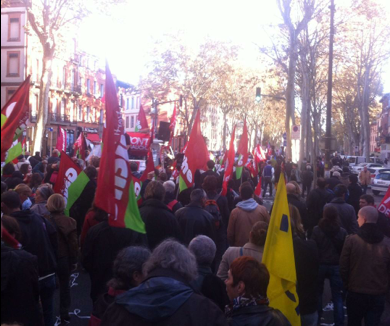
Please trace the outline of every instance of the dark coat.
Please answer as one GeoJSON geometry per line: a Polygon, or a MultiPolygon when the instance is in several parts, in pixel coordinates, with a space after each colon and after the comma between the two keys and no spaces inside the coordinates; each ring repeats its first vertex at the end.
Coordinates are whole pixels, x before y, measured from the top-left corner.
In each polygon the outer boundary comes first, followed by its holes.
{"type": "Polygon", "coordinates": [[[301,176],[302,184],[307,185],[305,186],[310,186],[312,184],[314,177],[314,175],[312,171],[306,169],[306,170],[302,172],[301,176]]]}
{"type": "Polygon", "coordinates": [[[10,248],[2,244],[1,249],[1,323],[20,323],[26,326],[39,326],[43,325],[43,320],[40,312],[39,297],[38,270],[37,258],[23,250],[18,250],[10,248]]]}
{"type": "Polygon", "coordinates": [[[281,326],[279,325],[287,326],[291,325],[284,315],[278,310],[265,305],[259,305],[255,306],[251,306],[243,307],[233,311],[232,315],[229,319],[229,326],[281,326]]]}
{"type": "Polygon", "coordinates": [[[328,188],[333,191],[336,186],[342,183],[338,177],[334,176],[333,178],[333,176],[331,177],[326,179],[326,184],[328,184],[328,188]]]}
{"type": "Polygon", "coordinates": [[[297,236],[293,236],[293,241],[297,280],[297,293],[299,297],[299,305],[300,313],[303,315],[311,314],[317,311],[318,284],[319,259],[316,244],[313,240],[304,240],[297,236]]]}
{"type": "Polygon", "coordinates": [[[214,171],[210,170],[209,170],[205,171],[205,172],[201,174],[201,184],[203,184],[204,180],[207,176],[215,176],[217,178],[218,182],[218,186],[222,186],[219,184],[222,184],[222,179],[219,174],[214,171]]]}
{"type": "Polygon", "coordinates": [[[309,225],[307,210],[306,204],[299,199],[296,195],[292,194],[288,194],[287,197],[288,200],[288,204],[290,204],[296,207],[299,211],[302,223],[306,231],[308,229],[309,225]]]}
{"type": "Polygon", "coordinates": [[[336,208],[338,212],[341,225],[348,233],[349,234],[353,234],[357,233],[358,229],[358,225],[356,215],[354,208],[350,205],[346,203],[344,199],[339,197],[335,197],[329,204],[326,205],[330,205],[336,208]]]}
{"type": "Polygon", "coordinates": [[[11,214],[19,223],[22,235],[21,243],[25,250],[38,258],[38,262],[39,276],[42,277],[50,274],[55,273],[57,265],[56,258],[58,247],[58,241],[56,229],[54,228],[52,224],[43,217],[29,210],[22,211],[18,211],[11,214]]]}
{"type": "MultiPolygon", "coordinates": [[[[176,200],[175,194],[167,192],[166,193],[164,199],[164,204],[168,206],[172,201],[176,200]]],[[[182,203],[180,201],[176,201],[178,202],[172,207],[172,213],[175,214],[177,210],[178,210],[183,207],[182,203]]]]}
{"type": "Polygon", "coordinates": [[[216,241],[215,232],[215,227],[213,223],[213,218],[211,214],[206,211],[199,205],[194,204],[190,204],[185,207],[177,211],[175,215],[178,220],[180,228],[182,233],[184,245],[188,245],[192,239],[199,235],[205,235],[211,238],[214,242],[216,241]]]}
{"type": "Polygon", "coordinates": [[[378,218],[377,225],[386,237],[390,238],[390,218],[385,215],[384,213],[380,212],[378,212],[378,218]]]}
{"type": "Polygon", "coordinates": [[[108,222],[106,221],[100,223],[89,230],[82,250],[83,258],[83,264],[85,268],[90,275],[91,281],[91,297],[94,302],[99,296],[107,291],[106,284],[113,276],[112,267],[113,269],[113,263],[119,251],[129,246],[140,245],[147,246],[147,239],[145,235],[126,228],[118,228],[109,226],[108,222]]]}
{"type": "Polygon", "coordinates": [[[168,238],[174,238],[179,241],[181,240],[181,234],[178,222],[174,215],[166,205],[160,201],[156,199],[148,199],[141,205],[140,209],[140,213],[145,225],[148,239],[149,247],[152,251],[156,247],[163,241],[168,238]]]}
{"type": "Polygon", "coordinates": [[[149,325],[160,326],[226,326],[226,320],[224,315],[218,307],[208,299],[196,293],[180,275],[170,270],[158,269],[149,274],[148,279],[143,282],[140,286],[129,291],[117,297],[114,304],[109,307],[102,319],[101,326],[145,326],[149,325]]]}
{"type": "Polygon", "coordinates": [[[357,215],[360,208],[359,203],[360,198],[363,193],[362,189],[359,185],[355,183],[356,184],[350,184],[348,187],[349,196],[348,197],[347,203],[351,205],[355,210],[356,215],[357,215]]]}
{"type": "Polygon", "coordinates": [[[308,229],[311,230],[317,225],[319,221],[323,216],[323,212],[324,206],[332,200],[334,196],[326,188],[322,189],[318,188],[312,190],[308,195],[306,202],[307,209],[308,213],[308,219],[307,221],[308,225],[308,229]]]}

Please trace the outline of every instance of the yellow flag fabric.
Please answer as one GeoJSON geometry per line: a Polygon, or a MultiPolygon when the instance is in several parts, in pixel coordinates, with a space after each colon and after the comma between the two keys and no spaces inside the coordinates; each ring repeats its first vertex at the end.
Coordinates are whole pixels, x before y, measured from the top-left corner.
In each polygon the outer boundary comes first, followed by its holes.
{"type": "Polygon", "coordinates": [[[300,326],[299,299],[296,290],[297,279],[293,246],[292,232],[287,197],[284,175],[281,173],[267,234],[264,252],[262,261],[268,268],[270,275],[270,282],[268,288],[267,295],[270,301],[270,306],[281,311],[290,322],[292,326],[300,326]]]}

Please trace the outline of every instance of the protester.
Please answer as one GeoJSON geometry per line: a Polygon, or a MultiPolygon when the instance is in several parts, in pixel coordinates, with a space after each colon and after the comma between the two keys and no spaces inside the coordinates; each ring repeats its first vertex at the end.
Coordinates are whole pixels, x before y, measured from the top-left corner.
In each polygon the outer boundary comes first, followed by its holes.
{"type": "MultiPolygon", "coordinates": [[[[255,194],[254,193],[253,198],[259,205],[263,205],[263,201],[262,198],[261,198],[255,194]]],[[[234,200],[234,208],[236,208],[238,203],[242,201],[243,199],[242,200],[241,196],[237,196],[234,200]]],[[[247,181],[246,181],[241,184],[240,188],[247,185],[252,186],[250,187],[254,188],[251,182],[247,181]]]]}
{"type": "Polygon", "coordinates": [[[119,251],[126,247],[136,245],[147,246],[147,238],[145,234],[142,234],[127,228],[110,227],[108,220],[103,221],[89,229],[82,249],[83,261],[83,265],[87,272],[89,273],[91,281],[91,298],[94,303],[100,295],[107,292],[106,284],[112,277],[112,265],[119,251]]]}
{"type": "Polygon", "coordinates": [[[360,172],[359,177],[359,181],[362,188],[363,195],[364,194],[366,194],[368,186],[369,185],[371,184],[371,173],[368,169],[367,166],[364,166],[363,170],[360,172]]]}
{"type": "Polygon", "coordinates": [[[31,181],[32,173],[32,168],[30,164],[26,163],[22,165],[21,166],[19,172],[22,173],[23,177],[23,181],[26,185],[27,184],[31,181]]]}
{"type": "Polygon", "coordinates": [[[302,197],[305,197],[305,193],[306,191],[307,195],[310,193],[312,184],[313,183],[314,175],[312,171],[312,169],[310,165],[307,165],[305,170],[303,172],[301,177],[302,181],[302,197]]]}
{"type": "MultiPolygon", "coordinates": [[[[388,217],[383,213],[378,211],[378,219],[377,224],[378,228],[382,231],[384,235],[390,238],[390,218],[388,217]]],[[[369,195],[365,194],[367,195],[363,195],[360,197],[359,204],[360,208],[367,207],[365,206],[370,206],[375,207],[375,200],[373,196],[369,195]]]]}
{"type": "Polygon", "coordinates": [[[19,195],[20,201],[22,204],[21,210],[31,209],[32,203],[30,197],[32,196],[32,192],[30,188],[30,187],[25,184],[22,183],[22,184],[17,185],[14,190],[19,195]]]}
{"type": "MultiPolygon", "coordinates": [[[[1,247],[1,324],[8,323],[19,323],[25,326],[43,326],[43,319],[40,311],[39,302],[39,279],[37,257],[24,250],[9,248],[2,240],[1,247]]],[[[1,226],[1,237],[3,234],[3,223],[1,226]]]]}
{"type": "MultiPolygon", "coordinates": [[[[226,292],[226,288],[224,282],[212,273],[212,266],[217,250],[215,243],[208,237],[203,235],[199,235],[191,241],[188,247],[189,251],[195,256],[198,268],[198,277],[191,284],[193,288],[203,294],[207,298],[211,300],[224,311],[225,306],[230,302],[226,292]]],[[[209,176],[205,178],[209,178],[214,176],[209,176]]]]}
{"type": "Polygon", "coordinates": [[[344,166],[342,171],[343,171],[340,176],[340,178],[339,178],[341,183],[348,188],[350,184],[350,179],[351,173],[348,167],[344,166]]]}
{"type": "Polygon", "coordinates": [[[31,189],[32,193],[35,194],[37,189],[42,183],[42,181],[43,179],[39,173],[33,173],[30,181],[29,184],[28,184],[31,189]]]}
{"type": "Polygon", "coordinates": [[[185,245],[188,245],[192,239],[198,235],[206,235],[214,241],[217,239],[215,234],[216,230],[212,215],[204,209],[207,196],[204,190],[200,189],[194,189],[191,194],[191,203],[177,211],[175,215],[179,223],[180,228],[183,239],[185,245]]]}
{"type": "Polygon", "coordinates": [[[119,252],[113,264],[113,278],[108,283],[108,292],[100,296],[98,300],[94,304],[89,326],[100,326],[102,317],[109,306],[114,303],[117,296],[124,293],[130,289],[138,286],[144,280],[145,276],[142,270],[144,264],[150,256],[150,252],[148,249],[141,247],[127,247],[119,252]]]}
{"type": "Polygon", "coordinates": [[[261,262],[263,254],[264,246],[266,240],[266,236],[268,227],[268,223],[261,221],[254,224],[250,232],[249,237],[249,241],[244,246],[240,247],[229,247],[224,254],[220,265],[218,271],[217,276],[224,281],[228,278],[228,271],[232,262],[237,258],[243,256],[247,256],[252,257],[261,262]]]}
{"type": "Polygon", "coordinates": [[[55,149],[54,149],[52,153],[51,157],[49,157],[48,162],[49,165],[55,164],[59,162],[60,160],[60,154],[59,150],[55,149]]]}
{"type": "Polygon", "coordinates": [[[264,169],[263,172],[262,177],[263,175],[263,182],[264,186],[263,191],[263,198],[267,197],[266,196],[267,188],[269,184],[269,193],[271,198],[272,196],[272,179],[274,175],[274,169],[271,164],[271,161],[268,161],[267,164],[264,169]]]}
{"type": "Polygon", "coordinates": [[[343,297],[343,293],[344,289],[340,274],[340,269],[339,265],[340,255],[347,235],[347,231],[341,227],[337,209],[331,205],[324,208],[323,217],[319,222],[318,226],[314,227],[312,235],[312,239],[316,242],[319,254],[320,262],[318,284],[318,323],[321,320],[323,308],[322,301],[325,279],[329,279],[331,290],[334,307],[333,313],[335,325],[339,326],[344,324],[343,297]]]}
{"type": "Polygon", "coordinates": [[[207,166],[208,170],[202,173],[201,176],[201,183],[203,184],[206,177],[209,176],[213,176],[217,179],[218,183],[218,187],[219,187],[220,181],[220,177],[218,173],[214,171],[215,163],[213,160],[209,160],[207,163],[207,166]]]}
{"type": "Polygon", "coordinates": [[[326,179],[326,183],[327,185],[330,190],[334,191],[335,187],[341,183],[340,178],[341,175],[340,172],[336,171],[334,171],[331,177],[326,179]]]}
{"type": "Polygon", "coordinates": [[[286,186],[287,195],[288,203],[296,207],[299,211],[301,220],[306,231],[309,227],[309,224],[307,210],[306,204],[298,198],[299,197],[295,194],[296,190],[296,189],[295,185],[291,183],[287,183],[286,186]]]}
{"type": "Polygon", "coordinates": [[[59,280],[60,300],[60,314],[61,322],[65,323],[70,321],[69,310],[71,302],[70,289],[70,285],[69,283],[71,272],[76,269],[77,265],[78,251],[77,226],[76,221],[72,218],[64,215],[64,211],[66,207],[66,203],[64,197],[59,194],[54,194],[47,200],[47,208],[50,214],[49,220],[56,229],[58,236],[57,268],[57,275],[59,280]]]}
{"type": "Polygon", "coordinates": [[[172,212],[174,214],[181,208],[184,206],[176,199],[175,190],[175,185],[173,181],[167,181],[163,183],[163,185],[165,190],[164,203],[172,212]]]}
{"type": "Polygon", "coordinates": [[[347,237],[340,258],[340,273],[346,288],[348,292],[346,302],[348,317],[348,325],[360,325],[363,319],[366,326],[379,325],[382,314],[384,310],[386,294],[389,290],[390,260],[390,239],[384,236],[376,224],[378,219],[378,211],[373,207],[368,206],[361,208],[358,214],[358,221],[360,228],[357,234],[347,237]]]}
{"type": "Polygon", "coordinates": [[[138,164],[135,162],[130,162],[130,167],[132,175],[136,178],[139,179],[142,177],[141,173],[138,172],[138,164]]]}
{"type": "Polygon", "coordinates": [[[333,206],[337,209],[339,218],[342,226],[349,234],[353,234],[357,233],[358,229],[358,224],[356,218],[356,214],[354,208],[350,205],[346,203],[345,198],[348,191],[344,185],[340,184],[334,189],[335,198],[330,201],[330,203],[325,205],[325,207],[329,206],[333,206]]]}
{"type": "Polygon", "coordinates": [[[255,259],[251,257],[244,256],[236,259],[231,264],[228,274],[228,279],[225,281],[227,292],[231,302],[226,308],[226,314],[230,326],[262,326],[269,325],[288,326],[290,323],[279,310],[269,307],[269,301],[267,297],[267,292],[270,276],[266,266],[255,259]]]}
{"type": "Polygon", "coordinates": [[[46,217],[50,216],[50,212],[48,211],[46,206],[48,198],[55,192],[53,190],[50,184],[43,184],[38,187],[35,194],[35,204],[31,207],[31,211],[39,215],[46,217]]]}
{"type": "Polygon", "coordinates": [[[350,183],[348,187],[348,196],[347,203],[351,205],[355,210],[356,216],[360,208],[359,205],[359,201],[362,194],[363,194],[362,189],[358,184],[358,179],[356,175],[352,174],[350,175],[349,176],[349,181],[350,183]]]}
{"type": "Polygon", "coordinates": [[[20,171],[21,167],[25,164],[31,165],[30,164],[25,158],[24,155],[21,155],[17,157],[18,162],[15,165],[15,171],[20,171]]]}
{"type": "Polygon", "coordinates": [[[178,222],[177,220],[170,210],[163,202],[165,194],[165,190],[161,182],[153,181],[147,185],[145,192],[145,200],[140,207],[140,213],[144,222],[148,239],[149,247],[152,250],[163,241],[168,238],[173,238],[180,241],[182,238],[178,222]]]}
{"type": "Polygon", "coordinates": [[[20,227],[18,221],[13,217],[6,215],[2,215],[2,217],[1,219],[3,227],[10,235],[12,237],[17,241],[20,243],[22,240],[22,235],[20,227]]]}
{"type": "Polygon", "coordinates": [[[82,248],[89,230],[89,229],[98,224],[101,222],[109,220],[108,219],[108,214],[103,210],[97,207],[93,201],[93,203],[91,209],[87,212],[82,229],[82,231],[80,237],[80,247],[82,248]]]}
{"type": "Polygon", "coordinates": [[[9,163],[4,166],[3,170],[3,174],[2,181],[7,185],[8,189],[13,189],[19,184],[23,183],[23,176],[19,171],[15,171],[15,166],[11,163],[9,163]]]}
{"type": "Polygon", "coordinates": [[[19,196],[14,192],[7,192],[1,195],[1,206],[2,212],[15,218],[19,223],[22,234],[22,239],[21,243],[26,251],[33,255],[37,256],[38,260],[39,280],[39,293],[43,311],[45,326],[53,326],[54,322],[54,295],[56,287],[56,280],[55,275],[56,269],[57,233],[55,229],[49,222],[39,215],[30,210],[20,211],[20,205],[21,205],[19,196]]]}
{"type": "Polygon", "coordinates": [[[132,289],[116,298],[115,303],[109,306],[102,319],[101,326],[153,325],[158,326],[166,325],[185,326],[213,326],[226,325],[226,319],[218,306],[203,296],[194,292],[189,283],[197,278],[197,266],[195,257],[184,246],[173,240],[164,240],[153,252],[143,269],[147,276],[146,280],[136,288],[132,289]]]}
{"type": "Polygon", "coordinates": [[[249,234],[254,224],[259,221],[269,222],[269,215],[265,207],[257,204],[253,197],[253,188],[250,186],[242,186],[240,194],[243,201],[238,203],[237,206],[231,213],[228,226],[227,235],[228,241],[231,246],[239,247],[244,246],[248,242],[249,238],[249,234]]]}

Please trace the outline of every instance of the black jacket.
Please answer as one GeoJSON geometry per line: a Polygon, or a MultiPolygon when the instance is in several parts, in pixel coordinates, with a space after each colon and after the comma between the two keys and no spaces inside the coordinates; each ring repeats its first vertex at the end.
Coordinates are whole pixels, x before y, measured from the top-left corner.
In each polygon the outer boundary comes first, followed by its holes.
{"type": "Polygon", "coordinates": [[[163,241],[168,238],[174,238],[179,241],[181,240],[181,234],[179,226],[177,220],[173,214],[165,204],[160,201],[156,199],[148,199],[141,205],[140,209],[140,213],[145,225],[148,239],[149,247],[152,251],[156,247],[163,241]]]}
{"type": "Polygon", "coordinates": [[[217,178],[218,182],[218,186],[222,186],[221,185],[222,180],[219,174],[211,170],[209,170],[205,171],[205,172],[201,174],[201,184],[203,184],[204,180],[207,176],[215,176],[217,178]]]}
{"type": "Polygon", "coordinates": [[[129,246],[140,245],[147,246],[147,240],[146,235],[138,233],[130,229],[111,227],[106,220],[105,222],[100,223],[89,230],[82,250],[83,258],[83,264],[85,268],[90,275],[91,281],[91,298],[95,302],[99,295],[107,292],[106,283],[111,279],[113,275],[112,271],[113,263],[119,251],[129,246]]]}
{"type": "Polygon", "coordinates": [[[350,184],[348,187],[349,196],[348,197],[347,203],[351,205],[355,210],[356,215],[357,215],[360,208],[359,203],[360,198],[362,194],[363,194],[362,189],[358,184],[350,184]]]}
{"type": "Polygon", "coordinates": [[[255,306],[251,306],[243,307],[233,311],[232,315],[229,319],[229,326],[281,326],[279,325],[287,326],[291,325],[284,315],[278,310],[265,305],[259,305],[255,306]]]}
{"type": "Polygon", "coordinates": [[[40,312],[39,297],[38,271],[37,258],[23,250],[16,250],[8,247],[3,244],[1,246],[1,324],[6,323],[20,323],[26,326],[39,326],[43,325],[43,320],[40,312]]]}
{"type": "Polygon", "coordinates": [[[309,186],[310,186],[313,181],[314,175],[312,171],[310,170],[305,170],[301,175],[302,184],[309,186]]]}
{"type": "Polygon", "coordinates": [[[312,236],[312,240],[316,242],[319,254],[320,264],[327,265],[339,265],[339,261],[341,252],[347,235],[347,231],[343,228],[339,227],[332,230],[323,230],[320,226],[316,226],[313,230],[312,236]]]}
{"type": "Polygon", "coordinates": [[[390,238],[390,218],[381,212],[378,212],[378,218],[377,225],[384,235],[390,238]]]}
{"type": "Polygon", "coordinates": [[[309,225],[307,210],[306,204],[300,200],[297,196],[292,194],[287,194],[288,204],[290,204],[296,207],[299,211],[302,223],[306,231],[308,229],[309,225]]]}
{"type": "Polygon", "coordinates": [[[116,297],[115,303],[109,306],[102,319],[101,326],[145,326],[149,325],[160,326],[226,326],[226,320],[224,315],[218,307],[212,302],[206,298],[196,293],[180,275],[170,270],[161,269],[157,269],[150,273],[147,279],[139,287],[134,288],[123,294],[116,297]]]}
{"type": "Polygon", "coordinates": [[[38,260],[39,276],[42,277],[50,274],[55,273],[57,264],[56,257],[58,246],[57,232],[54,226],[42,216],[38,215],[30,210],[26,210],[22,211],[18,211],[11,214],[19,223],[22,235],[21,244],[25,250],[33,255],[37,256],[38,260]]]}
{"type": "Polygon", "coordinates": [[[343,183],[341,181],[338,177],[334,176],[333,178],[333,176],[331,177],[326,179],[326,184],[330,185],[328,187],[328,188],[333,191],[336,186],[343,183]]]}
{"type": "Polygon", "coordinates": [[[334,195],[326,189],[317,188],[312,190],[309,194],[307,198],[306,203],[308,214],[308,222],[307,220],[309,230],[313,230],[314,226],[318,225],[319,220],[323,217],[323,212],[324,206],[328,203],[333,199],[334,195]]]}
{"type": "Polygon", "coordinates": [[[177,211],[175,215],[178,220],[180,228],[182,233],[184,245],[188,245],[192,239],[198,235],[205,235],[211,238],[215,243],[215,228],[213,222],[213,218],[211,214],[204,210],[201,206],[194,204],[190,204],[185,207],[177,211]]]}
{"type": "Polygon", "coordinates": [[[358,225],[356,215],[354,208],[350,205],[346,203],[344,199],[339,197],[335,197],[329,204],[326,205],[330,205],[336,208],[338,212],[341,225],[348,233],[349,234],[356,234],[358,230],[358,225]]]}
{"type": "Polygon", "coordinates": [[[300,313],[303,315],[314,313],[317,309],[318,303],[317,304],[318,292],[318,282],[319,260],[316,244],[313,240],[304,240],[297,236],[293,236],[293,241],[297,280],[297,293],[299,297],[299,305],[300,313]]]}
{"type": "MultiPolygon", "coordinates": [[[[176,200],[176,198],[174,194],[172,193],[166,192],[164,199],[164,204],[168,206],[168,204],[172,202],[174,200],[176,200]]],[[[178,210],[183,207],[182,203],[180,201],[176,201],[178,202],[172,207],[172,213],[175,214],[177,210],[178,210]]]]}

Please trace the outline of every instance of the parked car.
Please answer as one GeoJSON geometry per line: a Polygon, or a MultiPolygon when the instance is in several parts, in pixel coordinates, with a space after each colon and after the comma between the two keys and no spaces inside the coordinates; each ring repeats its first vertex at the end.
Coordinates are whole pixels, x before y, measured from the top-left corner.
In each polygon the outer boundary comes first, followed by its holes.
{"type": "Polygon", "coordinates": [[[369,170],[371,174],[371,178],[374,179],[378,174],[386,172],[390,172],[390,168],[377,167],[373,167],[368,169],[369,170]]]}
{"type": "Polygon", "coordinates": [[[376,167],[380,168],[384,168],[382,164],[376,163],[360,163],[360,164],[353,166],[351,172],[354,174],[359,174],[367,165],[367,168],[376,168],[376,167]]]}
{"type": "Polygon", "coordinates": [[[388,189],[390,185],[390,172],[382,172],[384,173],[379,173],[372,181],[371,188],[374,195],[378,195],[382,192],[386,192],[388,189]]]}
{"type": "Polygon", "coordinates": [[[350,168],[351,167],[355,166],[361,163],[365,163],[366,161],[366,157],[362,156],[347,156],[347,160],[349,164],[350,168]]]}

